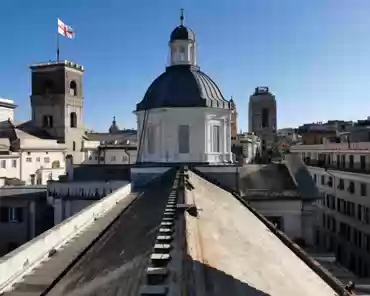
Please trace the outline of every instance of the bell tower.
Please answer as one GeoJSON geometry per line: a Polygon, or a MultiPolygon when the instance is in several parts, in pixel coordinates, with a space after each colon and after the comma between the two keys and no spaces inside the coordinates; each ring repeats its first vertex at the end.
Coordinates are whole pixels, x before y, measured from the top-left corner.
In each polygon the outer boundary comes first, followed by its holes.
{"type": "Polygon", "coordinates": [[[82,81],[84,69],[83,66],[67,61],[62,61],[58,62],[52,62],[37,64],[31,66],[31,83],[32,87],[31,94],[32,121],[33,125],[46,131],[59,142],[67,145],[67,153],[72,155],[76,164],[82,162],[82,152],[84,131],[83,124],[83,85],[82,81]]]}

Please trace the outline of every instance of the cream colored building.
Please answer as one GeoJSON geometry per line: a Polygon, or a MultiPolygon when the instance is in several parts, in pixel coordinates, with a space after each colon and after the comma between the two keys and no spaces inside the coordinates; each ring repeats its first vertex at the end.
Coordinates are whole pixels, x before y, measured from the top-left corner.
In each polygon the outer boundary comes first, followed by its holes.
{"type": "Polygon", "coordinates": [[[317,245],[335,253],[338,261],[360,276],[365,277],[370,277],[370,142],[359,142],[357,143],[332,143],[317,145],[301,145],[291,146],[290,152],[299,155],[306,165],[323,198],[318,205],[318,214],[315,232],[317,245]]]}
{"type": "MultiPolygon", "coordinates": [[[[46,184],[48,180],[57,180],[59,176],[65,174],[65,158],[66,148],[64,144],[60,144],[55,140],[39,138],[28,133],[19,128],[14,122],[7,120],[0,123],[0,178],[5,179],[18,179],[24,181],[26,185],[37,184],[46,184]]],[[[3,185],[7,185],[5,180],[3,185]]]]}

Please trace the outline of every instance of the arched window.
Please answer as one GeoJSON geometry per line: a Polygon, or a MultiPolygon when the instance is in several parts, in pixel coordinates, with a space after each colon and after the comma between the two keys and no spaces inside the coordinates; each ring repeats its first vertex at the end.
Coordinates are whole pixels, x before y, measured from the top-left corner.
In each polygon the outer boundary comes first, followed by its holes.
{"type": "Polygon", "coordinates": [[[44,115],[42,119],[42,126],[45,128],[52,128],[53,126],[53,117],[50,115],[44,115]]]}
{"type": "Polygon", "coordinates": [[[75,112],[71,112],[70,115],[70,127],[72,128],[76,128],[77,126],[77,116],[75,112]]]}
{"type": "Polygon", "coordinates": [[[182,45],[179,49],[180,57],[180,61],[185,61],[185,49],[182,45]]]}
{"type": "Polygon", "coordinates": [[[60,164],[59,160],[56,160],[52,162],[52,167],[53,169],[60,168],[60,164]]]}
{"type": "Polygon", "coordinates": [[[52,81],[50,80],[46,80],[44,86],[44,90],[45,94],[49,94],[54,92],[53,91],[54,86],[52,81]]]}
{"type": "Polygon", "coordinates": [[[73,148],[72,146],[74,152],[75,150],[76,152],[76,143],[77,142],[73,141],[73,148]]]}
{"type": "Polygon", "coordinates": [[[70,95],[73,96],[77,96],[77,85],[75,81],[71,81],[70,84],[70,95]]]}

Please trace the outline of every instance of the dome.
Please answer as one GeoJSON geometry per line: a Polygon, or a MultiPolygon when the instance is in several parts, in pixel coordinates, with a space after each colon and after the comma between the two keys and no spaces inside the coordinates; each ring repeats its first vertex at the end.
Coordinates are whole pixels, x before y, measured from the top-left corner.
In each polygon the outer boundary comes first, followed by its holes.
{"type": "Polygon", "coordinates": [[[111,125],[109,129],[109,133],[114,134],[112,133],[116,133],[120,131],[119,128],[116,123],[115,117],[113,117],[112,125],[111,125]]]}
{"type": "Polygon", "coordinates": [[[146,110],[155,108],[172,107],[208,107],[215,108],[230,109],[230,102],[225,100],[219,88],[211,78],[194,66],[188,65],[177,65],[175,66],[167,67],[166,71],[161,75],[151,84],[146,93],[143,100],[139,103],[137,105],[136,111],[146,110]]]}
{"type": "Polygon", "coordinates": [[[181,25],[177,27],[172,31],[170,39],[170,42],[177,40],[190,40],[195,41],[195,36],[194,32],[190,29],[182,25],[181,25]]]}

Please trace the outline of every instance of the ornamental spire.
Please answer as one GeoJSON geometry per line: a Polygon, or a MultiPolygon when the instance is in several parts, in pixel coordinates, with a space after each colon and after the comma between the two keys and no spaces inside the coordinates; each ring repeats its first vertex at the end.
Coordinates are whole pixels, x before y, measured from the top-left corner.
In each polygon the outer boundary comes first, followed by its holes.
{"type": "Polygon", "coordinates": [[[184,9],[181,9],[180,22],[181,26],[183,26],[184,20],[184,9]]]}

